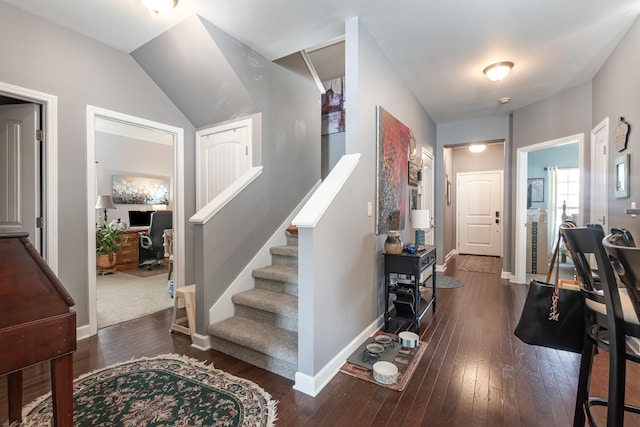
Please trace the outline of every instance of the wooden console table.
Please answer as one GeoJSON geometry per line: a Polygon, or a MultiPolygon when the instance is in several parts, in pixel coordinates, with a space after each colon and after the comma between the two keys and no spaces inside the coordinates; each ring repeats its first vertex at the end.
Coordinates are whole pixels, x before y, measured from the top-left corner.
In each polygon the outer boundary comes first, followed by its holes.
{"type": "Polygon", "coordinates": [[[384,330],[388,330],[389,320],[396,319],[410,322],[415,326],[415,330],[419,335],[419,324],[430,306],[435,314],[436,304],[436,246],[427,246],[425,250],[412,254],[404,252],[400,254],[384,254],[385,294],[384,330]],[[427,299],[421,297],[420,286],[427,279],[426,274],[430,266],[432,279],[431,296],[427,299]],[[402,274],[411,276],[412,280],[409,284],[396,281],[391,283],[390,274],[402,274]],[[389,306],[389,294],[395,294],[398,302],[392,310],[389,306]],[[404,310],[399,308],[405,306],[404,310]]]}

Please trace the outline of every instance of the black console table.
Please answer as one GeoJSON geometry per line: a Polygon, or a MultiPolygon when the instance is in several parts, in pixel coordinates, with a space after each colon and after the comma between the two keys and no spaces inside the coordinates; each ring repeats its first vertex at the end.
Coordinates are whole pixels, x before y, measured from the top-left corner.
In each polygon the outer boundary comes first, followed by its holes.
{"type": "Polygon", "coordinates": [[[404,252],[400,254],[384,254],[385,296],[384,328],[387,332],[389,320],[394,319],[409,321],[415,326],[415,330],[419,335],[419,324],[430,306],[435,314],[436,304],[436,246],[427,246],[425,250],[412,254],[404,252]],[[421,297],[420,286],[426,279],[426,274],[430,266],[432,270],[432,280],[431,297],[426,299],[421,297]],[[397,280],[399,273],[411,277],[411,283],[403,283],[397,280]],[[389,305],[389,297],[391,293],[395,294],[396,300],[392,309],[389,305]],[[391,284],[390,277],[391,273],[396,275],[396,281],[391,284]]]}

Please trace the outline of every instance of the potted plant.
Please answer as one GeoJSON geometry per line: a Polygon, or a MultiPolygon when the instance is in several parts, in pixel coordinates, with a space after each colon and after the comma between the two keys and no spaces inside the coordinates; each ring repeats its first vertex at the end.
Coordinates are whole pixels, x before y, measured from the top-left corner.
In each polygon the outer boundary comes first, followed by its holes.
{"type": "Polygon", "coordinates": [[[102,274],[102,273],[115,271],[116,257],[116,253],[120,248],[122,230],[119,228],[115,228],[108,224],[104,224],[96,227],[96,251],[98,272],[102,274]]]}

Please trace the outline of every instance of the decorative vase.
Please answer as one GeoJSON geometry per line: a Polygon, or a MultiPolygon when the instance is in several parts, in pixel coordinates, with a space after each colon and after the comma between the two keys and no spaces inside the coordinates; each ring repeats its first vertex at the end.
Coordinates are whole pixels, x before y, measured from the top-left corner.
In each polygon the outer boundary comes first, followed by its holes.
{"type": "Polygon", "coordinates": [[[400,238],[400,232],[395,230],[389,230],[387,234],[387,238],[384,245],[385,252],[389,254],[398,254],[402,253],[403,249],[403,244],[400,238]]]}

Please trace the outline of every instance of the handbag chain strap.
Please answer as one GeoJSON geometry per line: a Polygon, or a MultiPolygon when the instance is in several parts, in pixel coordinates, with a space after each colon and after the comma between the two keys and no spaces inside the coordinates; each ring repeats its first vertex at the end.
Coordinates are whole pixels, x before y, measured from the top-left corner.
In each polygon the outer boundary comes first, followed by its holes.
{"type": "MultiPolygon", "coordinates": [[[[546,281],[548,284],[550,280],[555,265],[555,295],[557,296],[559,293],[559,276],[560,262],[559,251],[562,239],[562,235],[559,229],[558,233],[558,237],[551,260],[548,273],[547,272],[546,281]]],[[[576,225],[570,221],[565,221],[560,227],[574,228],[576,225]]]]}

